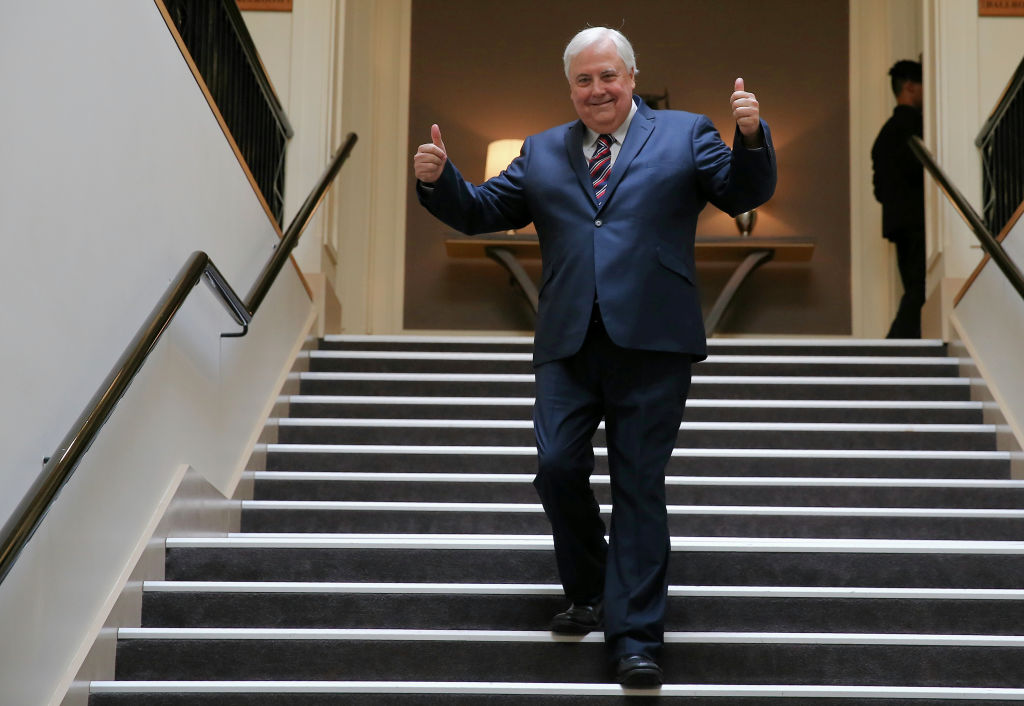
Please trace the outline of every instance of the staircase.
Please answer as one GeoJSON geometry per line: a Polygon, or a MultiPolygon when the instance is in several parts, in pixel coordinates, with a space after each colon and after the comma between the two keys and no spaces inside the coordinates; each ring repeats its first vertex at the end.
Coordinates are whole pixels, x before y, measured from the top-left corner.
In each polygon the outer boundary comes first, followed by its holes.
{"type": "MultiPolygon", "coordinates": [[[[310,356],[287,418],[271,419],[278,441],[267,446],[268,470],[253,472],[255,499],[244,504],[241,533],[221,538],[168,540],[165,581],[145,584],[142,628],[120,630],[116,681],[92,684],[91,706],[342,704],[619,704],[657,695],[666,703],[822,706],[836,704],[1021,704],[1024,691],[1024,483],[1010,480],[1010,455],[996,450],[996,428],[982,423],[982,404],[969,401],[969,383],[941,343],[840,340],[712,340],[710,358],[697,366],[679,444],[667,471],[672,549],[667,640],[661,661],[668,683],[659,691],[625,692],[607,678],[601,635],[555,638],[544,628],[563,606],[547,524],[531,483],[536,461],[531,427],[532,385],[529,338],[326,338],[310,356]]],[[[594,484],[600,502],[609,503],[606,458],[600,449],[594,484]]]]}

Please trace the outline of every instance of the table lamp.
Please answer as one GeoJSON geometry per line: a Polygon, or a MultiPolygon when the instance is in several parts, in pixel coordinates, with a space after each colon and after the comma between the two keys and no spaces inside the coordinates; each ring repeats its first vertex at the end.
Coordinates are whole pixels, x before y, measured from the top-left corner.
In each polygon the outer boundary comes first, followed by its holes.
{"type": "MultiPolygon", "coordinates": [[[[524,139],[509,138],[496,140],[489,143],[487,151],[484,179],[487,180],[500,174],[514,159],[520,155],[524,139]]],[[[507,234],[511,235],[516,232],[510,229],[507,234]]]]}
{"type": "Polygon", "coordinates": [[[498,175],[502,171],[520,154],[524,139],[501,139],[493,141],[488,144],[484,179],[486,180],[498,175]]]}

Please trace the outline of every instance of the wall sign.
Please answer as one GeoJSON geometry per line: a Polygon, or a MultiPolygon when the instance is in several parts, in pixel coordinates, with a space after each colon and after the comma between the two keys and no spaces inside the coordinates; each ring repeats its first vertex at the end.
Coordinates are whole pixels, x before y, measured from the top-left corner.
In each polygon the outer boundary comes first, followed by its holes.
{"type": "Polygon", "coordinates": [[[1024,0],[979,0],[978,9],[979,16],[1019,16],[1024,17],[1024,0]]]}
{"type": "Polygon", "coordinates": [[[273,11],[292,12],[292,0],[237,0],[238,10],[245,11],[273,11]]]}

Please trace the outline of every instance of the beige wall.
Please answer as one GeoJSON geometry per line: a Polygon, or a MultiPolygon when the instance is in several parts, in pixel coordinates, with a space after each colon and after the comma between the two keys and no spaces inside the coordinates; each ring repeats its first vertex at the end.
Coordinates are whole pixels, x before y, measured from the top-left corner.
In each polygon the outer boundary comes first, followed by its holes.
{"type": "Polygon", "coordinates": [[[401,306],[404,266],[405,211],[394,204],[404,202],[408,164],[405,149],[408,111],[409,27],[411,0],[294,0],[292,12],[245,12],[246,23],[283,100],[296,133],[287,150],[285,217],[295,212],[335,149],[354,131],[359,141],[294,254],[305,273],[323,273],[311,277],[322,318],[318,332],[393,333],[402,330],[401,306]]]}
{"type": "MultiPolygon", "coordinates": [[[[763,115],[772,127],[779,160],[779,185],[775,198],[762,209],[755,235],[814,235],[819,243],[810,265],[770,264],[755,273],[722,323],[724,332],[850,334],[850,299],[848,127],[848,9],[847,0],[753,2],[733,0],[712,3],[657,0],[641,3],[610,2],[598,5],[580,0],[564,0],[556,5],[536,0],[504,4],[456,0],[413,0],[409,152],[426,139],[431,121],[440,123],[448,150],[467,178],[480,181],[487,142],[501,137],[521,137],[575,118],[559,59],[566,40],[586,23],[621,26],[636,48],[639,71],[637,91],[659,93],[668,88],[672,107],[708,114],[730,142],[733,128],[727,103],[735,76],[742,76],[761,101],[763,115]],[[545,17],[524,31],[523,18],[545,17]],[[737,51],[740,36],[747,39],[747,52],[737,51]]],[[[410,329],[528,329],[531,323],[502,270],[488,261],[473,264],[449,262],[442,244],[449,230],[416,205],[410,176],[406,249],[405,328],[410,329]]],[[[737,231],[731,219],[710,207],[699,220],[699,234],[732,235],[737,231]]],[[[729,274],[728,268],[701,266],[699,272],[706,307],[729,274]]]]}
{"type": "Polygon", "coordinates": [[[983,122],[987,119],[1017,67],[1024,58],[1024,17],[978,17],[978,68],[980,117],[983,122]]]}

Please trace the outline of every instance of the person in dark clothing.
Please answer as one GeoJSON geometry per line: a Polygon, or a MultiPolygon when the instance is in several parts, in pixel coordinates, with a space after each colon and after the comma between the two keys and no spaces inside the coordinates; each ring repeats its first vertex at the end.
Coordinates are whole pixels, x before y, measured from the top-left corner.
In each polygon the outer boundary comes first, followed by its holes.
{"type": "Polygon", "coordinates": [[[904,291],[896,314],[886,338],[921,338],[921,309],[925,301],[926,259],[924,229],[924,185],[923,168],[912,152],[908,142],[912,135],[922,136],[922,68],[919,62],[903,60],[896,62],[889,72],[892,87],[897,103],[892,115],[881,129],[872,147],[874,197],[883,205],[883,236],[896,245],[898,267],[904,291]]]}

